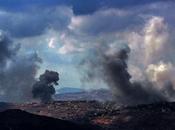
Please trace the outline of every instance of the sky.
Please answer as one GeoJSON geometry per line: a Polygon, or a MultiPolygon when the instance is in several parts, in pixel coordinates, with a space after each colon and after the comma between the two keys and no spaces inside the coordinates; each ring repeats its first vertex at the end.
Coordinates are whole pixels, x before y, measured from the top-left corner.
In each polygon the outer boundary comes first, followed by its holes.
{"type": "Polygon", "coordinates": [[[174,37],[175,31],[175,17],[174,13],[175,3],[173,0],[0,0],[0,30],[9,36],[12,42],[21,44],[17,55],[24,56],[31,54],[37,54],[42,62],[37,63],[38,67],[36,71],[35,78],[36,78],[47,69],[59,72],[60,76],[59,87],[76,87],[84,89],[91,89],[108,88],[108,83],[94,75],[90,75],[90,78],[86,76],[86,71],[95,71],[93,67],[88,67],[89,59],[97,60],[98,56],[96,54],[97,48],[101,48],[105,53],[111,53],[120,48],[128,45],[131,50],[130,57],[128,61],[129,65],[128,69],[132,77],[132,80],[143,80],[145,76],[151,78],[150,80],[159,84],[163,84],[160,81],[166,77],[170,77],[171,82],[175,84],[175,80],[171,77],[175,74],[170,72],[174,72],[173,67],[175,63],[174,54],[175,41],[174,37]],[[157,74],[160,70],[162,73],[157,74]],[[166,76],[163,75],[165,71],[166,76]]]}

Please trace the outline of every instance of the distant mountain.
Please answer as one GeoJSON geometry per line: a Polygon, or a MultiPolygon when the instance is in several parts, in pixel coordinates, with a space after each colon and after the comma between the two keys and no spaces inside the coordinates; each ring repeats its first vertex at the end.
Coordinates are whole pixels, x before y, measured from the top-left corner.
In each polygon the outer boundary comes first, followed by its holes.
{"type": "Polygon", "coordinates": [[[55,100],[62,101],[71,101],[80,100],[78,101],[83,100],[81,101],[85,100],[90,101],[94,100],[99,101],[111,101],[112,99],[112,95],[110,91],[105,89],[99,89],[99,90],[83,91],[79,90],[79,92],[77,91],[78,92],[74,91],[70,90],[71,91],[66,91],[66,93],[61,93],[57,94],[54,96],[55,100]]]}
{"type": "Polygon", "coordinates": [[[71,93],[75,93],[84,92],[84,90],[79,88],[75,88],[67,87],[63,87],[65,88],[61,88],[57,90],[57,93],[60,94],[71,93]]]}

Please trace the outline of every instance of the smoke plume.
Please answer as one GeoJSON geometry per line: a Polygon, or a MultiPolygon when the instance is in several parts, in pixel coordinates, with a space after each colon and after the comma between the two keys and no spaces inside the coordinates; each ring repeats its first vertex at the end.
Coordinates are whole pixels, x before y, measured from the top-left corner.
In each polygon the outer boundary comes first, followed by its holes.
{"type": "Polygon", "coordinates": [[[20,49],[16,46],[18,45],[14,45],[13,47],[13,44],[11,40],[10,41],[9,37],[6,36],[3,31],[0,31],[0,64],[1,66],[6,64],[7,60],[10,59],[13,55],[17,55],[16,54],[17,49],[20,49]]]}
{"type": "Polygon", "coordinates": [[[43,102],[46,103],[50,101],[52,101],[52,95],[55,94],[55,90],[54,85],[58,85],[59,78],[59,74],[57,72],[46,70],[44,74],[40,75],[39,79],[40,80],[36,82],[33,86],[33,91],[32,89],[33,97],[39,99],[43,102]]]}
{"type": "Polygon", "coordinates": [[[89,68],[94,68],[92,73],[92,71],[87,72],[90,77],[87,78],[92,78],[94,74],[98,76],[104,80],[107,83],[115,97],[115,100],[123,104],[132,104],[149,103],[163,101],[167,100],[166,99],[163,95],[155,90],[152,85],[149,81],[139,82],[130,82],[131,76],[128,71],[128,67],[127,63],[128,57],[130,51],[129,47],[125,47],[120,50],[110,54],[108,53],[104,54],[104,51],[98,51],[96,54],[99,58],[90,61],[89,68]]]}
{"type": "Polygon", "coordinates": [[[32,100],[32,95],[31,93],[32,89],[32,85],[35,81],[35,76],[39,67],[39,63],[41,63],[41,60],[36,53],[21,55],[19,53],[20,48],[20,44],[18,44],[14,43],[8,35],[2,31],[0,31],[0,101],[13,102],[21,102],[28,101],[32,100]]]}
{"type": "Polygon", "coordinates": [[[169,30],[168,26],[165,21],[164,18],[155,16],[147,20],[142,30],[135,32],[130,31],[120,35],[122,38],[122,45],[120,41],[115,43],[99,44],[97,42],[96,48],[92,48],[91,52],[83,63],[85,65],[87,73],[86,78],[91,81],[96,80],[101,80],[105,82],[112,92],[115,98],[119,103],[130,104],[150,103],[162,101],[175,101],[175,73],[174,64],[175,64],[173,55],[174,53],[174,47],[172,42],[173,40],[169,30]]]}

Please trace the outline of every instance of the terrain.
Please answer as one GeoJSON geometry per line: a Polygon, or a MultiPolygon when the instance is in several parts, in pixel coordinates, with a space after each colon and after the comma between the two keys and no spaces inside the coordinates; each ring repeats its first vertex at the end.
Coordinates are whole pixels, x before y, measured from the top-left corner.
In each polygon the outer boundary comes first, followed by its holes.
{"type": "Polygon", "coordinates": [[[98,130],[98,127],[97,127],[90,125],[82,125],[70,122],[71,121],[67,121],[56,119],[49,117],[36,115],[29,113],[26,112],[21,110],[7,110],[5,111],[0,113],[0,129],[3,130],[68,130],[72,129],[81,130],[87,130],[89,129],[94,130],[98,130]]]}
{"type": "MultiPolygon", "coordinates": [[[[119,106],[113,102],[105,102],[105,103],[94,101],[55,101],[47,104],[37,103],[12,104],[6,103],[1,103],[3,107],[1,107],[1,111],[4,111],[3,108],[12,110],[15,109],[19,109],[37,115],[50,117],[59,120],[65,120],[81,125],[85,125],[91,127],[91,125],[97,127],[94,129],[110,130],[175,130],[175,102],[163,102],[151,104],[132,106],[119,106]]],[[[0,114],[0,120],[5,118],[1,116],[2,114],[0,114]]],[[[5,112],[8,113],[8,111],[5,112]]]]}

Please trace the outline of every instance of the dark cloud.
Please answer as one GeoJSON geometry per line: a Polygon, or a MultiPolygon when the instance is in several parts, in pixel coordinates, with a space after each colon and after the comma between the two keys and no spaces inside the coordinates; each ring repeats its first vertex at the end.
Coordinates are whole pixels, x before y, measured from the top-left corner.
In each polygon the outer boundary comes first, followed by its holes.
{"type": "MultiPolygon", "coordinates": [[[[94,12],[102,8],[125,8],[133,6],[141,5],[156,2],[165,1],[165,0],[127,0],[88,0],[84,1],[80,0],[43,0],[29,0],[31,1],[25,0],[12,0],[14,1],[8,0],[0,0],[1,6],[0,4],[0,8],[2,8],[8,10],[19,11],[24,10],[28,10],[32,7],[34,6],[42,8],[57,6],[64,5],[73,7],[73,10],[76,15],[87,14],[93,13],[94,12]]],[[[166,0],[166,3],[168,1],[174,1],[172,0],[166,0]]]]}
{"type": "Polygon", "coordinates": [[[40,99],[42,102],[46,103],[52,100],[52,95],[55,94],[55,90],[54,85],[58,85],[59,75],[57,72],[46,70],[44,74],[40,75],[39,79],[40,80],[36,82],[33,86],[32,93],[33,93],[33,97],[36,98],[40,99]]]}
{"type": "MultiPolygon", "coordinates": [[[[46,0],[43,1],[39,0],[35,0],[30,1],[24,0],[19,0],[9,1],[1,0],[0,3],[0,28],[4,30],[9,32],[12,36],[20,38],[26,37],[30,37],[39,35],[43,34],[46,30],[51,28],[60,31],[65,31],[70,23],[72,16],[76,15],[80,15],[95,14],[87,18],[87,22],[84,22],[83,27],[78,27],[77,30],[80,29],[81,31],[88,32],[93,35],[105,32],[113,32],[133,26],[137,24],[138,25],[142,23],[141,19],[136,12],[131,9],[133,7],[140,8],[135,6],[144,5],[141,8],[148,4],[162,1],[164,0],[143,0],[139,1],[135,0],[126,0],[122,1],[118,0],[89,0],[85,1],[79,0],[59,0],[61,1],[53,0],[54,1],[46,0]],[[116,12],[111,12],[110,14],[96,13],[99,10],[103,11],[109,8],[113,8],[130,10],[127,12],[133,12],[126,15],[120,15],[114,13],[116,12]],[[102,20],[104,22],[98,22],[102,20]],[[90,28],[94,28],[93,30],[90,28]],[[93,18],[96,17],[96,19],[93,18]]],[[[170,1],[172,0],[167,0],[170,1]]]]}
{"type": "Polygon", "coordinates": [[[38,9],[34,11],[31,10],[30,12],[19,12],[13,13],[15,12],[10,12],[2,11],[2,13],[0,13],[0,20],[1,18],[0,24],[0,28],[8,32],[14,37],[28,37],[35,36],[45,33],[43,32],[50,28],[58,30],[60,30],[60,31],[66,28],[69,23],[70,20],[71,10],[65,7],[61,7],[59,8],[54,8],[42,10],[43,9],[38,9]]]}
{"type": "Polygon", "coordinates": [[[165,19],[166,23],[168,23],[168,26],[171,26],[170,29],[174,27],[174,23],[171,21],[174,21],[175,19],[172,12],[175,5],[175,3],[171,2],[166,2],[168,3],[162,2],[157,2],[159,3],[154,3],[136,6],[133,7],[123,8],[122,9],[118,8],[101,9],[97,11],[90,15],[88,15],[74,16],[72,21],[69,27],[75,32],[79,35],[83,34],[89,36],[97,37],[98,36],[103,36],[107,37],[115,35],[121,33],[119,34],[124,33],[128,31],[139,31],[144,25],[145,27],[145,22],[151,17],[155,16],[159,16],[165,19]]]}
{"type": "MultiPolygon", "coordinates": [[[[73,10],[76,15],[89,14],[93,13],[98,10],[104,8],[126,8],[134,6],[142,5],[151,3],[165,1],[163,0],[138,0],[140,1],[136,0],[90,0],[86,1],[76,0],[69,0],[72,2],[70,2],[73,6],[73,10]]],[[[169,1],[173,1],[171,0],[167,0],[166,2],[169,1]]]]}
{"type": "Polygon", "coordinates": [[[18,45],[14,46],[9,38],[1,31],[0,32],[0,65],[4,65],[7,61],[8,59],[12,58],[12,55],[13,57],[16,53],[17,49],[19,49],[19,46],[18,45]]]}
{"type": "Polygon", "coordinates": [[[0,64],[1,65],[0,72],[0,100],[2,101],[15,102],[20,102],[29,101],[32,99],[32,95],[31,91],[33,83],[35,82],[35,78],[37,71],[39,67],[39,62],[40,64],[41,60],[36,53],[32,54],[24,55],[23,53],[23,56],[18,54],[19,49],[20,49],[18,45],[15,46],[15,43],[11,41],[11,40],[7,35],[2,32],[1,33],[0,49],[2,50],[0,53],[1,57],[0,64]]]}

